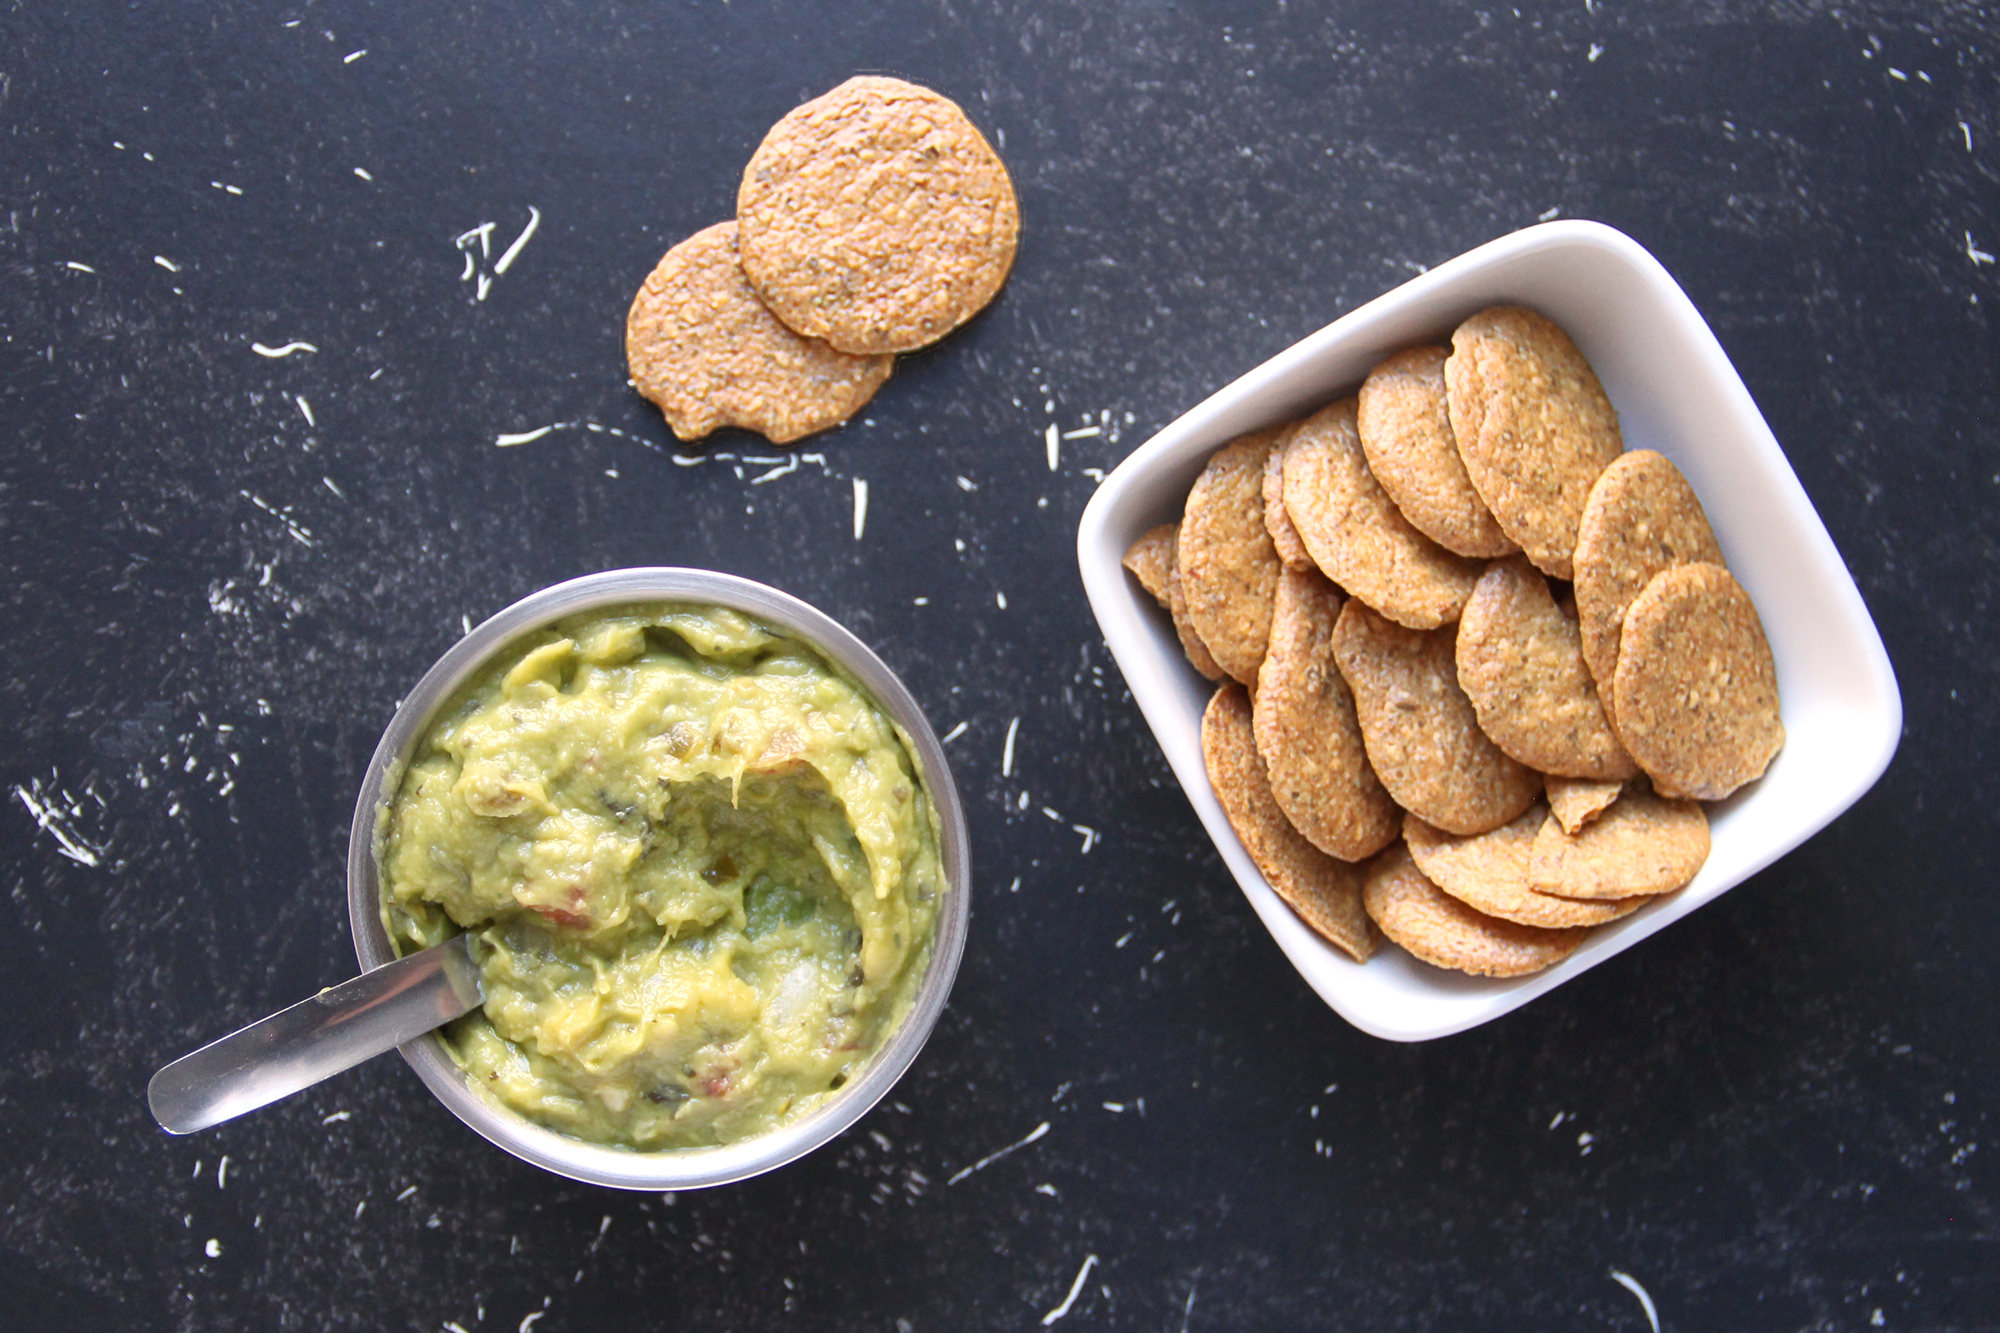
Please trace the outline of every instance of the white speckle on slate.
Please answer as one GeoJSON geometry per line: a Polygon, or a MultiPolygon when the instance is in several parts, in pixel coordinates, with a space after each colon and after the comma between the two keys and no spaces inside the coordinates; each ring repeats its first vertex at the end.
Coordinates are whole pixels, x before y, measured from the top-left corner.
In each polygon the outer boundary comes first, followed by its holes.
{"type": "Polygon", "coordinates": [[[862,539],[865,527],[868,499],[868,482],[858,477],[853,479],[853,538],[857,541],[862,539]]]}
{"type": "Polygon", "coordinates": [[[181,271],[178,265],[163,256],[157,254],[153,257],[155,263],[161,267],[171,272],[178,273],[181,271]]]}
{"type": "Polygon", "coordinates": [[[1092,1270],[1098,1261],[1098,1257],[1093,1253],[1088,1255],[1077,1275],[1067,1295],[1061,1304],[1044,1315],[1041,1322],[1044,1327],[1051,1325],[1069,1312],[1092,1270]]]}
{"type": "Polygon", "coordinates": [[[343,57],[343,64],[350,64],[366,55],[367,53],[366,49],[359,49],[343,57]]]}
{"type": "Polygon", "coordinates": [[[204,1247],[204,1252],[209,1259],[219,1257],[221,1253],[221,1246],[218,1239],[209,1238],[204,1247]]]}
{"type": "Polygon", "coordinates": [[[1613,1280],[1633,1293],[1641,1303],[1653,1333],[1659,1333],[1660,1327],[1654,1302],[1643,1286],[1633,1276],[1613,1268],[1609,1274],[1613,1280]]]}
{"type": "Polygon", "coordinates": [[[1002,777],[1011,776],[1013,771],[1013,765],[1015,742],[1018,729],[1019,717],[1015,716],[1010,721],[1003,748],[1002,777]]]}
{"type": "Polygon", "coordinates": [[[374,179],[370,173],[364,169],[356,166],[353,170],[353,174],[365,181],[370,182],[374,179]]]}

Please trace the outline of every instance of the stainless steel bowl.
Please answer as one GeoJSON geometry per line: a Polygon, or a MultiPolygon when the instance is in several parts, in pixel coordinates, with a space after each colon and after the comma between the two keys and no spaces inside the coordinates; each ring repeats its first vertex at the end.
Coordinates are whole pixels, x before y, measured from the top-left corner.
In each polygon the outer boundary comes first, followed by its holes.
{"type": "Polygon", "coordinates": [[[378,827],[413,751],[440,708],[460,685],[510,643],[534,630],[574,614],[634,603],[674,602],[729,607],[808,643],[857,681],[907,736],[940,820],[942,858],[947,884],[931,955],[911,1010],[859,1075],[807,1117],[742,1142],[720,1147],[639,1152],[587,1143],[536,1125],[500,1103],[466,1077],[436,1032],[401,1047],[401,1053],[440,1101],[474,1130],[511,1154],[566,1177],[615,1188],[663,1190],[698,1188],[746,1179],[790,1162],[841,1133],[883,1097],[912,1062],[939,1018],[960,961],[969,920],[970,871],[964,813],[940,744],[914,699],[890,669],[853,634],[812,606],[768,586],[723,573],[681,568],[636,568],[589,575],[550,587],[515,603],[475,628],[440,658],[400,704],[371,760],[357,800],[348,856],[348,903],[357,956],[366,971],[396,958],[382,919],[378,827]]]}

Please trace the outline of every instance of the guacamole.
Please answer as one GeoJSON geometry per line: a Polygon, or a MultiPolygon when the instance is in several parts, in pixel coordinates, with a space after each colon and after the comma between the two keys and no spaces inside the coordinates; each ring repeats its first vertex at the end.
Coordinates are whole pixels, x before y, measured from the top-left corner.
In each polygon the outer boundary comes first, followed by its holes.
{"type": "Polygon", "coordinates": [[[854,1077],[908,1009],[927,965],[944,883],[936,813],[902,733],[863,692],[810,648],[724,608],[659,605],[593,613],[559,623],[511,646],[455,695],[415,750],[379,830],[385,923],[400,952],[472,931],[483,977],[485,1004],[444,1029],[458,1063],[499,1101],[540,1124],[584,1140],[648,1150],[734,1143],[802,1115],[854,1077]]]}

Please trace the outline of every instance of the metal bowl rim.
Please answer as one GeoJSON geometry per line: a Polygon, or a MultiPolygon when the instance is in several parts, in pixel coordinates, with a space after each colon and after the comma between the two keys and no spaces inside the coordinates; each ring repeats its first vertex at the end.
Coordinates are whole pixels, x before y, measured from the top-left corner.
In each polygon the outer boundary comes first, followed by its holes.
{"type": "Polygon", "coordinates": [[[573,615],[625,604],[675,602],[721,606],[744,613],[805,642],[857,680],[908,738],[938,814],[941,851],[947,886],[929,964],[910,1011],[858,1077],[808,1116],[743,1142],[715,1148],[637,1151],[587,1143],[534,1124],[471,1084],[435,1032],[400,1047],[402,1055],[445,1107],[496,1146],[558,1175],[613,1188],[668,1191],[719,1185],[753,1177],[793,1161],[847,1129],[885,1095],[911,1064],[940,1017],[962,956],[971,911],[969,850],[963,808],[940,743],[913,696],[884,662],[850,631],[811,605],[777,589],[739,576],[690,568],[648,567],[607,571],[575,578],[526,596],[475,627],[448,650],[402,700],[377,746],[360,787],[349,841],[348,905],[357,958],[364,972],[396,958],[379,912],[378,822],[412,750],[453,692],[506,646],[538,628],[573,615]]]}

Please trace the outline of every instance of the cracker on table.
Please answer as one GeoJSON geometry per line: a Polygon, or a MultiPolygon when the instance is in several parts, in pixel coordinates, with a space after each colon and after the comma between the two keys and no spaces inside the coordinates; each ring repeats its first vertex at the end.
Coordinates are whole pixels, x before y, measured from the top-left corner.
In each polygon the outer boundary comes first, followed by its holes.
{"type": "Polygon", "coordinates": [[[1518,555],[1492,563],[1481,577],[1459,623],[1456,640],[1456,671],[1484,730],[1508,755],[1548,775],[1620,781],[1637,775],[1638,769],[1612,731],[1583,658],[1575,615],[1557,604],[1542,573],[1518,555]]]}
{"type": "Polygon", "coordinates": [[[956,104],[934,91],[893,78],[862,75],[792,110],[771,129],[745,168],[737,203],[745,271],[763,300],[790,327],[853,353],[907,352],[932,343],[985,307],[1003,284],[1015,256],[1019,230],[1019,206],[1004,164],[956,104]]]}
{"type": "MultiPolygon", "coordinates": [[[[1475,365],[1479,399],[1478,424],[1453,418],[1453,432],[1472,484],[1502,527],[1537,567],[1554,577],[1570,579],[1579,525],[1591,485],[1623,448],[1616,412],[1586,359],[1564,331],[1541,315],[1521,307],[1494,307],[1474,315],[1455,330],[1446,381],[1475,365]]],[[[1453,404],[1471,401],[1475,391],[1469,385],[1465,393],[1448,395],[1453,404]]]]}
{"type": "Polygon", "coordinates": [[[1365,962],[1377,944],[1361,904],[1361,869],[1326,855],[1305,839],[1286,819],[1273,798],[1266,771],[1255,742],[1249,697],[1241,686],[1226,682],[1214,695],[1204,713],[1201,735],[1205,766],[1213,788],[1233,829],[1270,887],[1316,932],[1359,962],[1365,962]]]}
{"type": "Polygon", "coordinates": [[[1624,782],[1566,778],[1551,775],[1545,777],[1545,790],[1550,810],[1566,833],[1575,834],[1610,807],[1623,790],[1624,782]]]}
{"type": "Polygon", "coordinates": [[[1762,774],[1784,742],[1773,655],[1756,610],[1744,588],[1722,566],[1694,562],[1657,573],[1629,608],[1624,619],[1614,688],[1621,739],[1663,795],[1719,800],[1762,774]]]}
{"type": "Polygon", "coordinates": [[[1528,883],[1536,892],[1568,899],[1593,900],[1618,899],[1676,891],[1692,880],[1709,855],[1710,835],[1706,815],[1698,801],[1662,799],[1644,783],[1635,783],[1595,820],[1575,834],[1567,833],[1556,818],[1550,817],[1536,836],[1529,863],[1528,883]]]}
{"type": "Polygon", "coordinates": [[[1352,694],[1332,657],[1331,634],[1343,604],[1338,592],[1319,572],[1286,570],[1281,576],[1275,601],[1269,649],[1259,674],[1253,714],[1255,742],[1265,762],[1274,799],[1294,827],[1321,851],[1354,862],[1372,856],[1396,836],[1403,816],[1368,763],[1352,694]]]}
{"type": "Polygon", "coordinates": [[[1188,620],[1223,671],[1247,685],[1254,685],[1266,650],[1280,563],[1264,519],[1262,483],[1265,460],[1284,431],[1273,427],[1240,436],[1213,454],[1188,496],[1178,538],[1178,564],[1188,620]]]}
{"type": "Polygon", "coordinates": [[[1356,426],[1357,399],[1348,398],[1325,407],[1302,422],[1285,448],[1282,466],[1285,508],[1316,565],[1346,592],[1400,624],[1425,630],[1456,620],[1478,577],[1481,565],[1444,549],[1413,527],[1370,472],[1356,426]]]}
{"type": "Polygon", "coordinates": [[[1530,857],[1548,814],[1539,803],[1511,822],[1481,835],[1459,837],[1439,831],[1414,815],[1407,816],[1402,833],[1418,869],[1439,888],[1477,911],[1519,924],[1547,928],[1597,925],[1625,915],[1643,905],[1645,898],[1598,902],[1573,901],[1535,892],[1529,886],[1530,857]]]}
{"type": "Polygon", "coordinates": [[[1469,836],[1501,826],[1521,814],[1542,791],[1542,776],[1503,753],[1481,729],[1471,703],[1457,681],[1452,629],[1418,631],[1395,624],[1352,598],[1343,608],[1333,635],[1333,656],[1353,692],[1368,759],[1385,788],[1398,803],[1435,827],[1469,836]]]}
{"type": "Polygon", "coordinates": [[[800,336],[774,316],[752,289],[738,261],[737,223],[727,222],[708,227],[671,248],[642,284],[630,308],[626,328],[626,355],[637,391],[658,406],[678,439],[692,441],[727,425],[757,431],[775,443],[786,443],[842,423],[864,405],[891,373],[893,357],[848,355],[817,339],[800,336]]]}
{"type": "Polygon", "coordinates": [[[1168,523],[1156,526],[1140,536],[1126,551],[1121,562],[1124,568],[1131,572],[1145,590],[1163,607],[1169,606],[1169,581],[1176,550],[1178,523],[1168,523]]]}
{"type": "Polygon", "coordinates": [[[1263,487],[1265,523],[1281,562],[1288,570],[1313,570],[1317,568],[1284,507],[1283,478],[1284,447],[1296,431],[1297,422],[1286,428],[1266,460],[1262,481],[1263,487]]]}
{"type": "MultiPolygon", "coordinates": [[[[1727,565],[1694,489],[1670,460],[1652,450],[1634,450],[1619,457],[1605,469],[1592,487],[1582,516],[1574,562],[1576,596],[1584,657],[1603,694],[1610,694],[1617,664],[1623,620],[1631,604],[1656,574],[1678,565],[1697,563],[1727,565]]],[[[1607,699],[1607,708],[1615,725],[1615,699],[1607,699]]]]}
{"type": "Polygon", "coordinates": [[[1225,674],[1188,619],[1183,586],[1176,556],[1170,563],[1168,573],[1169,611],[1185,655],[1198,672],[1209,680],[1220,680],[1225,674]]]}
{"type": "Polygon", "coordinates": [[[1474,489],[1459,454],[1449,417],[1444,367],[1451,351],[1440,346],[1422,346],[1399,352],[1374,368],[1359,391],[1357,425],[1367,463],[1377,481],[1415,528],[1450,551],[1463,556],[1486,558],[1505,556],[1517,550],[1474,489]]]}
{"type": "Polygon", "coordinates": [[[1546,969],[1572,954],[1590,933],[1586,927],[1550,929],[1519,924],[1481,913],[1433,885],[1417,867],[1407,846],[1399,842],[1378,856],[1367,869],[1362,898],[1368,914],[1387,937],[1424,962],[1477,975],[1497,977],[1523,976],[1546,969]]]}

